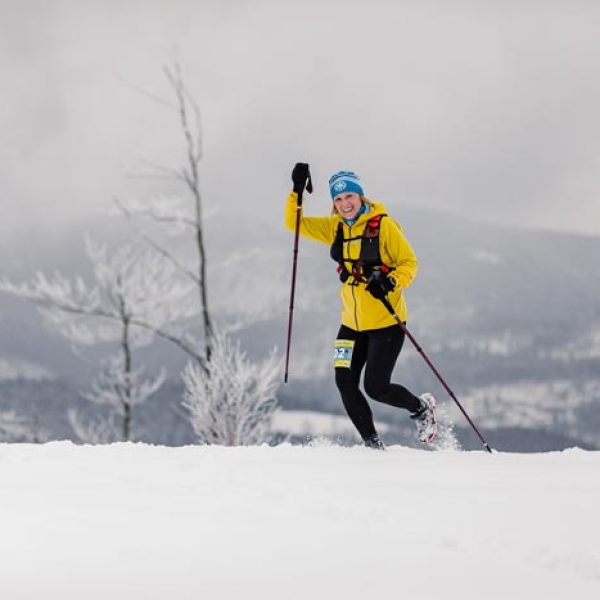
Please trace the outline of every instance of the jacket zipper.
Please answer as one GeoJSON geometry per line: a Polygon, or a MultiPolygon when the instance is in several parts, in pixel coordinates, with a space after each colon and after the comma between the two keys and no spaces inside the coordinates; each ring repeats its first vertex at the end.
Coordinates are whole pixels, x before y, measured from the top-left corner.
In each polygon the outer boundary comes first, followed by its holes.
{"type": "MultiPolygon", "coordinates": [[[[352,293],[354,308],[354,313],[356,328],[357,331],[359,331],[358,318],[357,309],[357,305],[355,293],[355,285],[351,285],[351,289],[352,293]]],[[[349,227],[349,238],[352,238],[352,224],[349,227]]],[[[351,262],[351,257],[349,256],[350,252],[350,247],[348,243],[348,258],[351,262]]],[[[353,284],[354,282],[354,276],[353,279],[353,284]]]]}

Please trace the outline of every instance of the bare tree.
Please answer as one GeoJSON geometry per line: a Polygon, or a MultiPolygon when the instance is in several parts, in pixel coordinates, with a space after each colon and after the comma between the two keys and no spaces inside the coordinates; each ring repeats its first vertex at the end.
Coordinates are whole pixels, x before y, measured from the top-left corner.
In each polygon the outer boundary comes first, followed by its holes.
{"type": "Polygon", "coordinates": [[[187,352],[192,360],[186,368],[183,377],[186,388],[184,402],[190,413],[190,419],[200,442],[230,445],[259,443],[268,439],[272,414],[277,405],[275,394],[277,388],[278,366],[273,355],[260,364],[252,364],[237,344],[230,340],[222,327],[217,332],[213,326],[208,305],[207,282],[207,259],[205,250],[203,220],[203,207],[198,168],[202,157],[202,130],[199,108],[184,82],[180,65],[177,61],[170,67],[165,67],[164,71],[175,98],[175,103],[159,100],[176,112],[184,141],[185,157],[183,165],[175,168],[148,163],[156,176],[177,180],[187,190],[183,198],[169,198],[149,199],[142,202],[116,200],[117,206],[136,228],[140,237],[159,255],[169,261],[180,275],[197,289],[198,306],[203,326],[197,329],[203,333],[204,353],[187,352]],[[179,257],[166,245],[157,241],[136,225],[142,217],[160,226],[163,231],[183,233],[194,243],[194,260],[191,264],[179,257]]]}
{"type": "Polygon", "coordinates": [[[213,339],[210,377],[206,377],[199,367],[193,363],[188,363],[183,375],[185,386],[184,405],[190,412],[192,425],[200,443],[231,446],[259,444],[270,441],[271,419],[277,408],[276,391],[279,384],[281,365],[274,352],[261,363],[251,363],[241,349],[239,342],[234,342],[222,331],[214,330],[213,339]]]}
{"type": "MultiPolygon", "coordinates": [[[[113,406],[121,415],[120,439],[131,440],[132,408],[150,396],[164,381],[164,371],[152,379],[143,380],[141,370],[134,368],[133,355],[135,349],[148,345],[156,334],[170,338],[164,331],[172,321],[186,316],[190,302],[190,287],[174,277],[171,265],[147,250],[143,253],[131,246],[123,247],[110,255],[106,246],[97,244],[86,238],[86,252],[93,265],[94,285],[88,285],[79,277],[70,279],[57,272],[51,278],[39,272],[31,282],[16,284],[6,280],[0,280],[0,290],[28,300],[36,304],[47,320],[54,325],[61,334],[77,346],[90,346],[106,343],[117,343],[118,353],[105,361],[103,373],[95,380],[87,397],[97,402],[113,406]]],[[[185,346],[186,339],[180,338],[177,343],[185,346]]]]}
{"type": "MultiPolygon", "coordinates": [[[[176,257],[172,250],[138,229],[138,235],[160,255],[172,263],[178,272],[192,284],[196,290],[202,325],[203,351],[191,349],[187,343],[179,346],[196,362],[206,368],[205,362],[210,360],[211,352],[212,322],[208,305],[207,264],[203,223],[203,206],[199,173],[199,165],[202,158],[202,127],[199,107],[185,85],[180,64],[176,62],[171,66],[164,66],[164,72],[175,97],[175,103],[159,100],[177,113],[185,148],[185,163],[179,167],[165,167],[145,161],[155,174],[180,182],[187,192],[183,206],[179,198],[173,200],[162,198],[157,200],[149,199],[142,204],[130,201],[125,202],[117,198],[115,202],[121,212],[129,218],[138,217],[145,217],[158,224],[186,232],[192,241],[195,249],[195,265],[188,266],[185,261],[176,257]]],[[[199,348],[200,342],[196,342],[195,347],[199,348]]],[[[176,332],[172,338],[178,338],[176,332]]]]}

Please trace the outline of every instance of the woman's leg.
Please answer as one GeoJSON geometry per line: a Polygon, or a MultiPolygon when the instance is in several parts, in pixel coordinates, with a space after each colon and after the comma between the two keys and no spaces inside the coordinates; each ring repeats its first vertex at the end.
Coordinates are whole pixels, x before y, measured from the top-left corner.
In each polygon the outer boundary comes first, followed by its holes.
{"type": "Polygon", "coordinates": [[[366,399],[359,388],[361,372],[366,361],[368,348],[368,334],[355,331],[342,325],[336,338],[334,360],[336,384],[340,392],[343,404],[349,417],[361,436],[364,440],[376,434],[371,410],[366,399]]]}
{"type": "Polygon", "coordinates": [[[390,382],[392,373],[403,344],[405,335],[402,329],[397,326],[368,331],[368,350],[366,360],[365,378],[364,383],[366,393],[372,398],[378,401],[414,412],[419,411],[421,404],[420,399],[413,394],[405,387],[390,382]]]}

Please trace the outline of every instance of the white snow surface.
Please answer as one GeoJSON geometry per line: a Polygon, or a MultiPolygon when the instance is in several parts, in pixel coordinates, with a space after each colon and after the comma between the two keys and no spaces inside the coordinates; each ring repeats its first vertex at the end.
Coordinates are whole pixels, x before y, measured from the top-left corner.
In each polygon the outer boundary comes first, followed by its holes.
{"type": "Polygon", "coordinates": [[[515,600],[529,598],[590,600],[600,598],[600,453],[576,449],[546,454],[517,454],[413,450],[394,445],[384,453],[363,448],[282,446],[238,447],[193,446],[173,448],[128,443],[105,446],[76,446],[66,441],[39,445],[0,444],[0,596],[7,600],[34,599],[178,599],[344,599],[387,598],[515,600]]]}

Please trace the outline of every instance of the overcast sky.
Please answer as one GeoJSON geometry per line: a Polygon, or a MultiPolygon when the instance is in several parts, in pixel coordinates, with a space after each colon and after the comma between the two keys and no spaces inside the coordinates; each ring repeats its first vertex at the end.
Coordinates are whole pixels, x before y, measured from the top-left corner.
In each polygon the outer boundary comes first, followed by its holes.
{"type": "Polygon", "coordinates": [[[271,211],[278,223],[292,165],[297,159],[311,162],[317,188],[310,212],[328,211],[327,179],[335,169],[354,169],[360,174],[367,194],[388,204],[400,219],[403,204],[429,206],[492,223],[600,234],[600,1],[431,1],[293,2],[269,0],[158,0],[38,1],[0,0],[0,193],[2,214],[0,233],[5,241],[74,227],[110,206],[112,196],[152,192],[127,176],[143,171],[141,160],[176,166],[183,155],[176,115],[138,90],[169,99],[169,88],[161,69],[177,52],[189,86],[202,108],[205,140],[202,174],[206,202],[241,215],[271,211]]]}

